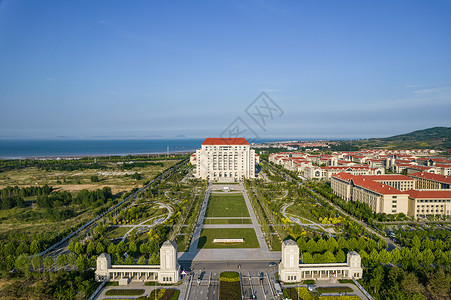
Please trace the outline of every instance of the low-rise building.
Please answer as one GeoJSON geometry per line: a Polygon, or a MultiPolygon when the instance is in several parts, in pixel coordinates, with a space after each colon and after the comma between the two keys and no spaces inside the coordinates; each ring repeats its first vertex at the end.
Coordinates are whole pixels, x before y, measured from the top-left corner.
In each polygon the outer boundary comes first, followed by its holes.
{"type": "Polygon", "coordinates": [[[412,190],[407,192],[409,195],[409,215],[416,217],[443,216],[450,216],[451,206],[451,190],[412,190]]]}
{"type": "Polygon", "coordinates": [[[361,257],[357,252],[353,251],[347,252],[347,263],[334,263],[312,264],[304,264],[299,262],[299,248],[295,241],[289,238],[282,243],[282,258],[279,267],[279,274],[281,282],[294,283],[309,279],[319,280],[342,279],[361,279],[363,275],[363,270],[361,266],[361,257]]]}
{"type": "Polygon", "coordinates": [[[96,281],[119,281],[121,284],[125,278],[125,283],[132,281],[139,281],[143,282],[148,281],[155,281],[161,284],[170,284],[177,283],[180,279],[180,267],[177,260],[177,246],[175,242],[167,241],[163,243],[160,249],[160,265],[112,265],[110,254],[106,253],[101,253],[97,259],[97,267],[95,273],[95,277],[96,281]]]}
{"type": "Polygon", "coordinates": [[[437,174],[425,172],[417,172],[409,175],[411,177],[415,180],[415,189],[450,189],[451,187],[451,176],[437,174]]]}
{"type": "Polygon", "coordinates": [[[397,175],[369,176],[357,176],[346,173],[339,173],[331,177],[331,186],[335,194],[343,199],[364,203],[370,206],[374,213],[379,213],[394,214],[401,213],[408,214],[408,195],[404,192],[391,186],[388,183],[401,186],[401,183],[404,182],[402,186],[405,188],[412,185],[413,187],[413,182],[410,178],[400,175],[402,178],[397,175]]]}

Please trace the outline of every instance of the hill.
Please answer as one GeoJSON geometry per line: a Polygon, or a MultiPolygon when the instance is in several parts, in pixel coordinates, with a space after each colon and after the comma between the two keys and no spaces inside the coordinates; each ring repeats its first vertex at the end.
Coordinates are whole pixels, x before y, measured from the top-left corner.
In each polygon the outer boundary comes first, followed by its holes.
{"type": "Polygon", "coordinates": [[[408,133],[385,138],[374,138],[363,140],[353,141],[352,144],[361,148],[379,148],[402,149],[431,149],[444,150],[451,149],[451,127],[433,127],[408,133]]]}

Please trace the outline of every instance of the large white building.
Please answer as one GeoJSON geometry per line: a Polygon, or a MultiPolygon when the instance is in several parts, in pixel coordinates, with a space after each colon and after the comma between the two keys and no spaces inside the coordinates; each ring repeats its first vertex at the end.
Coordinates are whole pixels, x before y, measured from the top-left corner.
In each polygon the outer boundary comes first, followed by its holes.
{"type": "Polygon", "coordinates": [[[255,151],[251,149],[249,143],[243,138],[206,138],[202,144],[201,149],[197,150],[195,155],[196,165],[196,171],[195,176],[199,178],[221,182],[229,182],[240,181],[246,178],[255,178],[255,168],[256,158],[255,151]]]}

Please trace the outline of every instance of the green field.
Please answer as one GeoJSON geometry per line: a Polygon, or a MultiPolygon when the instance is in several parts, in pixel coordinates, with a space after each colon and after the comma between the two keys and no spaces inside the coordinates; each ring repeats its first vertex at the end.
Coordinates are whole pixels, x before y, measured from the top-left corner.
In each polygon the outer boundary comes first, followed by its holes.
{"type": "Polygon", "coordinates": [[[198,247],[199,249],[204,248],[259,248],[259,245],[254,229],[250,228],[206,228],[203,229],[199,239],[198,247]],[[225,238],[223,239],[232,238],[243,238],[245,242],[234,244],[217,244],[212,241],[216,238],[225,238]]]}
{"type": "Polygon", "coordinates": [[[252,223],[251,219],[205,219],[204,224],[252,224],[252,223]]]}
{"type": "Polygon", "coordinates": [[[205,217],[249,217],[249,213],[243,196],[242,194],[211,194],[206,213],[205,217]]]}

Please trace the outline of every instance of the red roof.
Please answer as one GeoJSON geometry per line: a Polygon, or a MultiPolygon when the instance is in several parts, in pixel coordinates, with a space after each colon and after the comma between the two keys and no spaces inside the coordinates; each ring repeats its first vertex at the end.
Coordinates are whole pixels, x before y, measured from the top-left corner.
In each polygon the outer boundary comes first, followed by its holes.
{"type": "Polygon", "coordinates": [[[364,176],[360,175],[358,176],[346,173],[339,173],[332,176],[349,182],[352,180],[355,185],[375,192],[379,194],[404,194],[407,192],[403,192],[388,185],[380,183],[369,178],[374,176],[364,176]]]}
{"type": "Polygon", "coordinates": [[[409,175],[412,177],[423,178],[439,182],[451,184],[451,176],[449,176],[437,174],[426,172],[419,172],[415,173],[409,175]]]}
{"type": "Polygon", "coordinates": [[[202,145],[249,145],[245,138],[206,138],[202,145]]]}
{"type": "Polygon", "coordinates": [[[451,199],[451,190],[410,190],[405,192],[409,194],[409,197],[417,199],[428,199],[432,198],[447,199],[451,199]]]}
{"type": "Polygon", "coordinates": [[[380,183],[379,182],[368,179],[362,178],[363,176],[361,177],[357,177],[352,179],[355,185],[359,186],[377,193],[380,194],[405,194],[405,192],[402,192],[388,185],[380,183]]]}
{"type": "Polygon", "coordinates": [[[387,180],[394,181],[400,180],[404,181],[407,180],[412,181],[413,179],[405,175],[397,174],[387,174],[383,175],[364,175],[361,177],[367,178],[371,180],[380,181],[389,181],[387,180]]]}

